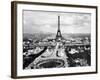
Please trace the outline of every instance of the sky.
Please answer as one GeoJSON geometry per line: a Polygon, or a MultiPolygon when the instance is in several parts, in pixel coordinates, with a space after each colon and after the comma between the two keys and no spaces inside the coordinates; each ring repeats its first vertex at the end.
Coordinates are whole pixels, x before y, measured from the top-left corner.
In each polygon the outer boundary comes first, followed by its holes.
{"type": "Polygon", "coordinates": [[[57,33],[58,23],[58,16],[60,16],[60,27],[62,35],[64,33],[69,33],[67,34],[71,33],[75,34],[76,33],[91,33],[91,14],[89,13],[79,13],[63,12],[51,12],[41,11],[23,10],[23,32],[26,33],[31,33],[29,34],[38,33],[57,33]]]}

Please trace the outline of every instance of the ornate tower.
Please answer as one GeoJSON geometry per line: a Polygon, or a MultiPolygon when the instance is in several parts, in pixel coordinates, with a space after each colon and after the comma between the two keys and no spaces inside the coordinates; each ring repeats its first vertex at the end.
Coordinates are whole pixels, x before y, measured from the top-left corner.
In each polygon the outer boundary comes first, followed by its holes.
{"type": "Polygon", "coordinates": [[[58,28],[56,36],[56,40],[58,41],[62,39],[62,37],[60,29],[60,16],[58,16],[58,28]]]}

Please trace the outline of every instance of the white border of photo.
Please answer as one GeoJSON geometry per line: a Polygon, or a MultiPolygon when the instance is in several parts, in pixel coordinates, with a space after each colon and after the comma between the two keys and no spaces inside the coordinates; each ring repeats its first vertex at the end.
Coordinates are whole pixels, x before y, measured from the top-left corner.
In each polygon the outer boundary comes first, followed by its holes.
{"type": "Polygon", "coordinates": [[[96,70],[96,31],[95,33],[96,29],[96,9],[88,8],[83,8],[79,7],[81,8],[73,7],[65,7],[55,6],[39,5],[23,4],[17,4],[17,76],[26,76],[45,75],[56,74],[60,74],[67,73],[65,74],[71,73],[75,73],[90,72],[95,72],[96,70]],[[91,13],[91,66],[83,67],[73,67],[61,68],[45,69],[41,69],[23,70],[23,44],[22,46],[23,42],[22,44],[23,41],[22,26],[23,28],[22,23],[22,11],[23,9],[26,10],[24,9],[29,10],[39,10],[52,11],[67,12],[76,12],[81,13],[79,12],[84,13],[91,13]]]}

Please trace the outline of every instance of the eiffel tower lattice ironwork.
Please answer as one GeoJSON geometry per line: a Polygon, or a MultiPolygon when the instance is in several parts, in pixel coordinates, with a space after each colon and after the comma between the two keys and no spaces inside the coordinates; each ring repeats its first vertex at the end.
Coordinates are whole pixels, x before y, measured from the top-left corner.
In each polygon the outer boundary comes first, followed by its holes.
{"type": "Polygon", "coordinates": [[[58,28],[56,36],[56,40],[61,40],[62,38],[61,32],[60,29],[60,16],[58,16],[58,28]]]}

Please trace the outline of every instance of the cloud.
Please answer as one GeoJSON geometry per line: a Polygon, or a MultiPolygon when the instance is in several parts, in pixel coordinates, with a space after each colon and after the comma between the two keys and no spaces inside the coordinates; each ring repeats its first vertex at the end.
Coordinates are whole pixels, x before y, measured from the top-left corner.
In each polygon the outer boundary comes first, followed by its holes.
{"type": "Polygon", "coordinates": [[[23,13],[23,29],[24,33],[33,33],[40,32],[49,33],[47,32],[51,33],[55,33],[57,32],[58,22],[58,15],[60,15],[60,25],[62,33],[90,33],[91,31],[91,14],[87,13],[89,14],[85,13],[73,13],[67,12],[65,13],[61,12],[63,13],[56,12],[52,12],[36,11],[32,11],[24,10],[23,13]]]}

